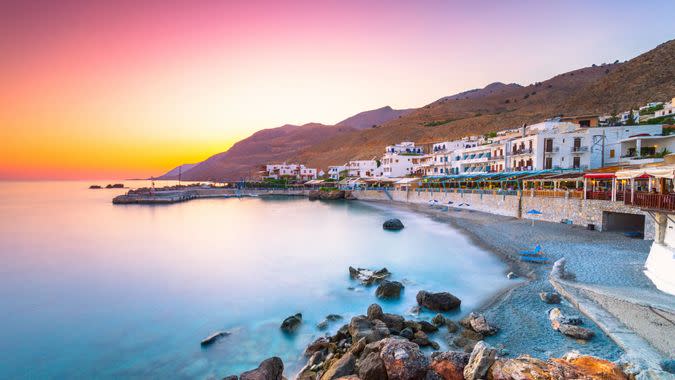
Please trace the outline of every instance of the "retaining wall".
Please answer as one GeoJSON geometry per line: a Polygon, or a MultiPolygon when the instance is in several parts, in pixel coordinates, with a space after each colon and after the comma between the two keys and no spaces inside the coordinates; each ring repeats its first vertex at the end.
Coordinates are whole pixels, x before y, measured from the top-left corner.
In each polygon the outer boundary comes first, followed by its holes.
{"type": "Polygon", "coordinates": [[[467,193],[450,191],[390,190],[386,193],[381,190],[359,190],[352,192],[355,198],[363,200],[373,200],[392,201],[421,204],[428,204],[434,200],[438,201],[438,205],[469,209],[488,213],[519,218],[557,222],[568,220],[573,224],[583,226],[594,224],[598,230],[603,230],[603,211],[644,215],[645,220],[644,239],[653,239],[655,234],[655,223],[653,218],[648,214],[640,209],[617,202],[598,200],[587,200],[575,198],[534,197],[527,193],[523,195],[513,195],[499,194],[495,192],[477,193],[467,193]],[[534,208],[543,214],[533,215],[526,213],[534,208]]]}

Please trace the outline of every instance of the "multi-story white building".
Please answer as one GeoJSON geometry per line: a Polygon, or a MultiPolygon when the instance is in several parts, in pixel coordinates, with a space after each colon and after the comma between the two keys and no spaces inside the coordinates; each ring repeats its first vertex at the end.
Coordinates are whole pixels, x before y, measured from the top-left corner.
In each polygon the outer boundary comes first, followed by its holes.
{"type": "Polygon", "coordinates": [[[387,146],[385,149],[385,154],[382,156],[381,161],[382,176],[391,178],[394,177],[402,177],[413,174],[415,173],[415,169],[419,168],[420,157],[423,156],[424,151],[422,147],[416,146],[414,142],[402,142],[398,144],[387,146]]]}
{"type": "Polygon", "coordinates": [[[313,168],[308,168],[301,164],[288,164],[285,163],[281,164],[266,164],[262,173],[263,178],[277,179],[284,178],[302,180],[311,180],[317,178],[317,169],[313,168]]]}
{"type": "Polygon", "coordinates": [[[345,165],[328,166],[328,175],[331,179],[336,180],[340,180],[340,175],[348,176],[348,164],[343,164],[345,165]]]}
{"type": "Polygon", "coordinates": [[[383,170],[380,163],[377,160],[374,159],[370,160],[353,160],[348,162],[347,168],[349,177],[359,177],[366,178],[381,177],[383,173],[383,170]]]}
{"type": "Polygon", "coordinates": [[[660,110],[655,111],[654,118],[659,117],[667,116],[671,115],[675,115],[674,107],[675,103],[675,98],[674,98],[669,102],[665,103],[662,109],[660,110]]]}
{"type": "Polygon", "coordinates": [[[409,154],[422,154],[423,152],[422,147],[416,146],[414,142],[403,142],[393,145],[387,146],[385,149],[385,153],[404,154],[408,153],[409,154]]]}

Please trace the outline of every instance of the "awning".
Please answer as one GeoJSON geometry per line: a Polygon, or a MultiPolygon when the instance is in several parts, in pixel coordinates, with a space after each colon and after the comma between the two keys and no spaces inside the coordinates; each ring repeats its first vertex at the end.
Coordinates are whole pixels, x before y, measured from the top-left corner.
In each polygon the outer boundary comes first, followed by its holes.
{"type": "Polygon", "coordinates": [[[588,173],[584,175],[584,178],[595,179],[612,179],[618,177],[613,173],[588,173]]]}
{"type": "Polygon", "coordinates": [[[402,185],[409,184],[419,182],[422,180],[419,178],[404,178],[395,182],[395,184],[404,184],[402,185]]]}
{"type": "Polygon", "coordinates": [[[311,180],[304,183],[306,185],[316,185],[321,184],[325,182],[324,180],[320,180],[316,179],[318,180],[311,180]]]}
{"type": "Polygon", "coordinates": [[[646,167],[637,169],[616,171],[617,179],[645,178],[647,178],[650,176],[660,178],[668,178],[672,179],[675,178],[675,165],[667,165],[663,166],[646,167]]]}

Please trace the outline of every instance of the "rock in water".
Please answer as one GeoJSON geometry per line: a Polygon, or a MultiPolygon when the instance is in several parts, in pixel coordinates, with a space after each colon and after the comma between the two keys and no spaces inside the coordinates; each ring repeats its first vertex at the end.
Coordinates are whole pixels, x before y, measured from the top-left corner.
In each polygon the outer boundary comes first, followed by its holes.
{"type": "Polygon", "coordinates": [[[453,295],[447,292],[432,293],[425,291],[421,291],[417,293],[416,299],[419,305],[433,311],[449,311],[458,308],[461,304],[461,300],[453,295]]]}
{"type": "Polygon", "coordinates": [[[393,218],[388,220],[383,223],[383,229],[388,230],[400,230],[404,228],[404,226],[402,222],[398,219],[397,218],[393,218]]]}
{"type": "Polygon", "coordinates": [[[384,340],[380,355],[386,369],[388,379],[393,380],[421,380],[425,378],[429,364],[428,360],[420,350],[418,345],[406,340],[389,338],[384,340]]]}
{"type": "Polygon", "coordinates": [[[594,337],[595,333],[591,330],[580,326],[565,324],[561,324],[558,330],[565,335],[576,339],[589,340],[594,337]]]}
{"type": "Polygon", "coordinates": [[[550,292],[542,292],[539,294],[542,301],[548,304],[558,304],[561,302],[561,298],[559,294],[558,293],[550,292]]]}
{"type": "Polygon", "coordinates": [[[355,369],[356,360],[354,356],[350,351],[345,354],[339,360],[335,361],[325,373],[321,376],[321,380],[332,380],[336,379],[350,375],[354,373],[355,369]]]}
{"type": "Polygon", "coordinates": [[[283,371],[284,367],[282,360],[278,357],[273,357],[265,360],[259,365],[256,369],[242,373],[239,377],[240,380],[282,380],[283,371]]]}
{"type": "Polygon", "coordinates": [[[485,379],[489,368],[495,362],[496,354],[496,350],[481,340],[474,347],[472,351],[468,362],[464,369],[463,373],[466,380],[474,380],[485,379]]]}
{"type": "Polygon", "coordinates": [[[376,290],[376,295],[378,298],[389,299],[396,299],[400,298],[401,292],[404,287],[402,283],[395,281],[391,281],[383,280],[378,286],[376,290]]]}
{"type": "Polygon", "coordinates": [[[439,313],[434,316],[432,320],[432,325],[433,323],[436,327],[440,327],[446,324],[446,320],[444,316],[443,315],[439,313]]]}
{"type": "Polygon", "coordinates": [[[302,313],[298,313],[294,315],[287,318],[283,321],[281,325],[281,329],[285,332],[290,333],[294,332],[299,327],[302,322],[302,313]]]}
{"type": "Polygon", "coordinates": [[[201,346],[207,346],[212,344],[219,339],[226,336],[230,335],[230,332],[224,331],[220,331],[210,335],[201,341],[201,346]]]}
{"type": "Polygon", "coordinates": [[[464,378],[463,371],[470,358],[470,354],[462,352],[457,352],[451,351],[449,352],[434,352],[431,356],[431,369],[436,373],[444,380],[463,380],[464,378]]]}
{"type": "Polygon", "coordinates": [[[386,369],[383,361],[377,352],[371,352],[364,358],[360,360],[358,375],[361,380],[388,380],[386,369]]]}
{"type": "Polygon", "coordinates": [[[484,336],[494,335],[498,330],[497,328],[489,324],[486,319],[484,315],[472,312],[469,316],[469,320],[470,328],[474,331],[483,335],[484,336]]]}
{"type": "Polygon", "coordinates": [[[359,281],[364,285],[371,285],[375,283],[379,283],[386,278],[392,274],[385,268],[375,271],[363,268],[354,268],[350,266],[349,269],[350,277],[359,281]]]}
{"type": "Polygon", "coordinates": [[[366,316],[357,316],[352,318],[349,325],[349,333],[352,338],[352,342],[356,344],[360,339],[365,338],[367,343],[375,342],[389,336],[390,332],[385,323],[377,319],[371,321],[366,316]]]}
{"type": "Polygon", "coordinates": [[[577,339],[589,340],[595,335],[592,330],[579,326],[582,322],[581,318],[577,316],[567,316],[562,313],[560,309],[554,308],[548,311],[548,315],[551,322],[551,325],[554,330],[559,331],[565,335],[577,339]]]}

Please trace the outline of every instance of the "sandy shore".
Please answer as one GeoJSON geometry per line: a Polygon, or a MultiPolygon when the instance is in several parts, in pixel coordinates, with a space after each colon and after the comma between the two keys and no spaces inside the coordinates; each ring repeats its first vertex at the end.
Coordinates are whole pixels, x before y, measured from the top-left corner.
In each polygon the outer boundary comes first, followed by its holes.
{"type": "MultiPolygon", "coordinates": [[[[556,357],[573,350],[611,360],[618,360],[623,351],[590,320],[584,317],[585,326],[595,331],[596,337],[587,342],[571,339],[551,329],[546,313],[552,306],[540,301],[539,292],[553,290],[547,278],[552,262],[565,256],[568,261],[568,269],[575,273],[579,282],[607,286],[622,286],[651,291],[655,288],[642,271],[652,241],[628,238],[620,234],[589,231],[581,227],[561,224],[523,220],[461,209],[442,210],[423,205],[388,203],[397,208],[402,208],[422,213],[438,221],[449,224],[465,233],[478,245],[496,254],[506,262],[510,269],[521,277],[511,288],[497,293],[495,297],[481,307],[481,311],[501,329],[500,333],[486,339],[491,344],[504,347],[512,355],[529,354],[539,358],[556,357]],[[551,259],[549,264],[532,264],[520,262],[517,255],[520,250],[532,249],[539,243],[545,255],[551,259]]],[[[567,314],[580,314],[573,306],[564,301],[559,307],[567,314]]]]}

